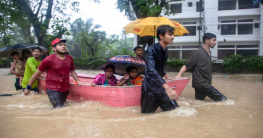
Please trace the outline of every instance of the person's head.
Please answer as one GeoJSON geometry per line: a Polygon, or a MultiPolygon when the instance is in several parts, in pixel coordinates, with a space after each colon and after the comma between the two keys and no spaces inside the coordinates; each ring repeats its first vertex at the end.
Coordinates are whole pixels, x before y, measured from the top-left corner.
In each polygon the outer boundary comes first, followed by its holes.
{"type": "Polygon", "coordinates": [[[210,48],[214,48],[217,43],[216,40],[216,35],[211,33],[205,33],[203,37],[203,43],[204,45],[208,45],[210,48]]]}
{"type": "Polygon", "coordinates": [[[38,58],[39,58],[40,54],[41,56],[42,49],[39,47],[35,47],[32,49],[32,53],[33,57],[38,58]]]}
{"type": "Polygon", "coordinates": [[[105,66],[105,70],[104,70],[107,78],[111,78],[112,77],[114,72],[115,72],[115,67],[113,65],[109,64],[105,66]]]}
{"type": "Polygon", "coordinates": [[[134,54],[137,56],[142,57],[143,55],[143,51],[142,47],[138,46],[137,46],[132,50],[134,50],[134,54]]]}
{"type": "Polygon", "coordinates": [[[159,26],[157,29],[157,37],[159,41],[161,41],[166,44],[171,44],[173,43],[174,35],[174,28],[168,25],[161,25],[163,26],[159,26]]]}
{"type": "Polygon", "coordinates": [[[56,39],[52,41],[51,45],[53,50],[55,53],[63,55],[66,54],[67,50],[66,52],[66,44],[65,46],[66,40],[62,40],[58,38],[56,38],[56,39]]]}
{"type": "Polygon", "coordinates": [[[137,76],[137,68],[134,66],[128,66],[126,69],[126,71],[129,76],[129,77],[134,78],[137,76]]]}
{"type": "Polygon", "coordinates": [[[19,59],[20,57],[19,53],[17,52],[12,52],[11,55],[13,59],[19,59]]]}
{"type": "Polygon", "coordinates": [[[26,59],[30,57],[31,56],[31,52],[29,50],[25,49],[22,51],[22,58],[25,58],[26,59]]]}

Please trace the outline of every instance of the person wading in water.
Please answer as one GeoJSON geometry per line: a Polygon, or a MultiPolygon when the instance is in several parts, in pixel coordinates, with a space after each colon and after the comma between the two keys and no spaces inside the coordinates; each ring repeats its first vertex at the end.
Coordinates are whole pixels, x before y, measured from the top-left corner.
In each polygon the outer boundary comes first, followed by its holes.
{"type": "Polygon", "coordinates": [[[141,113],[154,113],[159,106],[164,111],[165,111],[171,110],[179,106],[177,105],[176,98],[178,97],[175,91],[171,88],[168,85],[163,78],[169,79],[169,78],[164,71],[164,65],[167,60],[168,56],[168,52],[167,45],[173,43],[174,35],[174,28],[168,25],[162,25],[164,26],[159,26],[157,29],[157,37],[159,41],[159,42],[149,47],[146,53],[145,61],[146,63],[145,75],[145,79],[143,81],[141,93],[141,113]]]}

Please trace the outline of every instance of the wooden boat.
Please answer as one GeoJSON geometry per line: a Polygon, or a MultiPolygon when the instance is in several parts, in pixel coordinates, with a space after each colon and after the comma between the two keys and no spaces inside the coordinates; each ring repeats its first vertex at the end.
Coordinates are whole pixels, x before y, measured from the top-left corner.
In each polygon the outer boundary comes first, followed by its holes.
{"type": "MultiPolygon", "coordinates": [[[[132,106],[136,106],[140,105],[141,90],[141,86],[91,86],[92,81],[94,80],[95,76],[78,74],[79,80],[84,84],[80,86],[78,85],[77,85],[73,78],[70,75],[70,81],[69,94],[67,99],[74,101],[80,102],[81,101],[97,101],[101,102],[110,106],[123,107],[132,106]]],[[[189,78],[184,78],[173,81],[167,81],[167,84],[173,89],[177,92],[178,96],[180,95],[188,82],[189,82],[189,78]]],[[[40,92],[46,92],[46,90],[45,79],[41,78],[43,79],[39,79],[39,88],[40,92]]]]}

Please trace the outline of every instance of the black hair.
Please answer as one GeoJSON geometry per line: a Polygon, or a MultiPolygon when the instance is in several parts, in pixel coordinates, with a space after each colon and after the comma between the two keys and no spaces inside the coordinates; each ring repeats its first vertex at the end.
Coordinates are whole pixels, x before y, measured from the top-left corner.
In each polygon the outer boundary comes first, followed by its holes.
{"type": "Polygon", "coordinates": [[[205,33],[203,37],[203,42],[204,44],[206,40],[210,40],[212,38],[216,38],[216,35],[211,33],[205,33]]]}
{"type": "Polygon", "coordinates": [[[26,53],[32,54],[31,53],[29,50],[25,49],[22,51],[22,55],[24,55],[26,53]]]}
{"type": "Polygon", "coordinates": [[[136,69],[137,72],[137,68],[134,66],[128,66],[127,68],[126,66],[126,71],[128,74],[131,70],[136,69]]]}
{"type": "Polygon", "coordinates": [[[159,41],[160,39],[160,35],[159,37],[160,34],[164,36],[166,32],[173,33],[174,33],[174,28],[168,25],[162,25],[163,26],[159,26],[157,29],[157,37],[159,41]]]}
{"type": "Polygon", "coordinates": [[[108,68],[112,68],[114,73],[115,71],[115,66],[111,64],[107,64],[109,65],[106,65],[104,71],[105,71],[105,73],[108,68]]]}
{"type": "Polygon", "coordinates": [[[32,51],[36,50],[37,48],[41,53],[42,51],[43,50],[39,47],[35,47],[31,49],[33,50],[32,51]]]}
{"type": "Polygon", "coordinates": [[[66,51],[65,54],[68,55],[69,55],[69,52],[66,51]]]}
{"type": "Polygon", "coordinates": [[[133,51],[135,52],[136,50],[141,49],[143,48],[139,46],[135,46],[137,47],[134,47],[133,51]]]}
{"type": "Polygon", "coordinates": [[[12,51],[11,56],[14,56],[16,54],[20,55],[19,54],[18,52],[13,52],[12,51]]]}

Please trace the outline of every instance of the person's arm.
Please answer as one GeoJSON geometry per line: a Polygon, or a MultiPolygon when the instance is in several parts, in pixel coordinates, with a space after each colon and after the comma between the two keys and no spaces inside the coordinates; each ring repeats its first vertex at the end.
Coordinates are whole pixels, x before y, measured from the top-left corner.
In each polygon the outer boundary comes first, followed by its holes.
{"type": "Polygon", "coordinates": [[[181,76],[187,69],[187,68],[184,64],[183,66],[180,70],[176,77],[173,79],[177,79],[181,78],[181,76]]]}
{"type": "Polygon", "coordinates": [[[178,79],[182,77],[181,76],[187,69],[191,69],[195,67],[198,61],[198,53],[196,52],[193,54],[192,55],[185,65],[183,66],[182,67],[177,75],[174,79],[178,79]]]}
{"type": "Polygon", "coordinates": [[[71,71],[70,70],[71,75],[75,81],[76,81],[78,85],[79,85],[83,84],[79,81],[77,74],[75,70],[71,71]]]}
{"type": "Polygon", "coordinates": [[[14,61],[12,64],[10,68],[10,74],[17,75],[22,75],[24,74],[20,74],[15,71],[15,66],[18,61],[17,59],[15,60],[14,61]]]}
{"type": "Polygon", "coordinates": [[[37,69],[36,71],[31,78],[27,86],[27,87],[24,92],[24,95],[28,95],[30,93],[31,87],[33,84],[38,78],[41,74],[42,72],[41,71],[37,69]]]}
{"type": "Polygon", "coordinates": [[[178,96],[176,92],[176,90],[175,92],[172,88],[171,89],[167,83],[166,83],[161,86],[165,89],[167,96],[168,94],[169,99],[174,100],[176,100],[178,96]]]}
{"type": "Polygon", "coordinates": [[[127,81],[128,75],[126,73],[123,78],[123,79],[120,80],[120,82],[116,83],[115,87],[116,86],[121,86],[127,81]]]}

